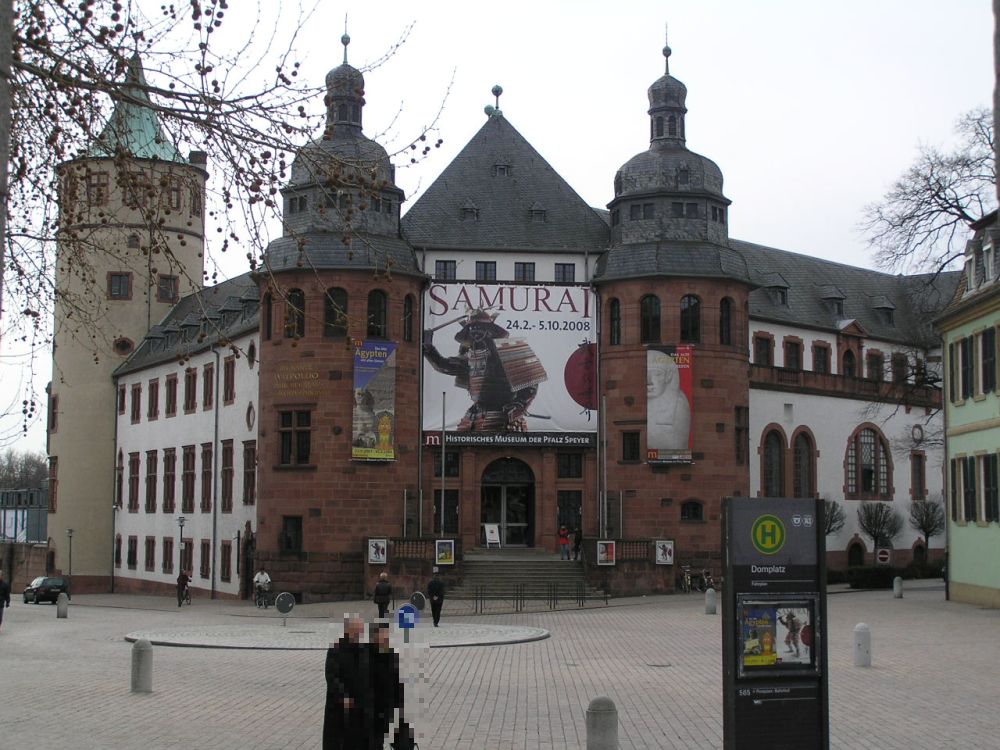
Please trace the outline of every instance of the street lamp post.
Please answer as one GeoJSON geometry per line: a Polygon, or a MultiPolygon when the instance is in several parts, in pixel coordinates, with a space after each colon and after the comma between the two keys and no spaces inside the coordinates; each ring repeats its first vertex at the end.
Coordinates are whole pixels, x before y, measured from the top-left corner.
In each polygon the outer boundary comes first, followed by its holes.
{"type": "Polygon", "coordinates": [[[69,576],[72,577],[72,540],[74,531],[72,528],[68,528],[66,532],[68,539],[68,558],[69,576]]]}
{"type": "Polygon", "coordinates": [[[178,560],[178,574],[183,573],[183,528],[187,519],[182,515],[178,517],[177,522],[179,529],[178,560]]]}

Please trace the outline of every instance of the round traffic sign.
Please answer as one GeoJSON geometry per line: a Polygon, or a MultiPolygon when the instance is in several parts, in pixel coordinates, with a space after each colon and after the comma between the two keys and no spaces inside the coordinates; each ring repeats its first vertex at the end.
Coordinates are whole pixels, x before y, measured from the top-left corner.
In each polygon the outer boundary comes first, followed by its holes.
{"type": "Polygon", "coordinates": [[[295,606],[295,600],[293,595],[287,592],[283,592],[278,595],[275,600],[275,607],[278,612],[283,615],[289,614],[295,606]]]}
{"type": "Polygon", "coordinates": [[[876,551],[876,560],[878,564],[886,565],[890,563],[891,556],[891,552],[889,549],[881,548],[876,551]]]}
{"type": "Polygon", "coordinates": [[[398,626],[402,629],[410,629],[416,626],[419,619],[419,614],[416,608],[410,604],[402,604],[397,610],[397,614],[398,626]]]}

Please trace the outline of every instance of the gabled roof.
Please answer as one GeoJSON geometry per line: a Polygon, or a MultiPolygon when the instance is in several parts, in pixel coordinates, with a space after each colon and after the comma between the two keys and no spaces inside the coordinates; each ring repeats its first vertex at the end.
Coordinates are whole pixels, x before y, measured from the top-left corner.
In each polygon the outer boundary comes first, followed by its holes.
{"type": "Polygon", "coordinates": [[[130,59],[123,93],[128,98],[117,101],[111,117],[101,133],[86,151],[86,156],[91,158],[112,157],[124,155],[140,159],[145,159],[187,163],[175,146],[165,134],[147,93],[147,86],[140,58],[137,53],[130,59]]]}
{"type": "Polygon", "coordinates": [[[602,251],[609,245],[609,231],[605,220],[586,203],[501,114],[493,114],[465,147],[407,212],[402,220],[404,237],[415,247],[436,247],[460,249],[519,249],[550,252],[602,251]],[[537,213],[544,209],[544,221],[537,213]]]}

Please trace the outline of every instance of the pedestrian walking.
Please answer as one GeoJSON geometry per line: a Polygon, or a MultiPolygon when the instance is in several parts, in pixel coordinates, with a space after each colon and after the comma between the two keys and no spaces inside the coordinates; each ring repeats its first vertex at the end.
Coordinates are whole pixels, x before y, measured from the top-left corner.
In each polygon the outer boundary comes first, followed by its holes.
{"type": "Polygon", "coordinates": [[[2,626],[4,609],[10,607],[10,586],[4,579],[3,572],[0,570],[0,626],[2,626]]]}
{"type": "MultiPolygon", "coordinates": [[[[369,733],[365,720],[365,698],[371,689],[370,668],[367,649],[360,641],[365,627],[363,621],[357,614],[347,614],[344,618],[344,635],[328,649],[325,666],[327,689],[324,717],[322,750],[367,750],[369,733]]],[[[366,709],[372,711],[370,705],[366,709]]]]}
{"type": "Polygon", "coordinates": [[[575,561],[579,560],[583,541],[583,532],[579,525],[577,525],[573,533],[573,560],[575,561]]]}
{"type": "Polygon", "coordinates": [[[371,694],[369,704],[371,716],[368,723],[370,731],[369,750],[382,750],[394,717],[395,710],[399,709],[400,722],[402,721],[404,688],[400,678],[400,670],[398,654],[391,647],[389,641],[390,632],[389,623],[384,621],[377,621],[369,624],[369,637],[368,654],[371,679],[371,694]]]}
{"type": "Polygon", "coordinates": [[[433,567],[433,578],[429,583],[427,588],[431,603],[431,607],[434,627],[438,627],[445,594],[445,587],[439,576],[439,568],[433,567]]]}
{"type": "Polygon", "coordinates": [[[387,573],[383,572],[379,574],[379,579],[375,586],[373,600],[378,608],[378,618],[383,620],[386,616],[392,595],[392,587],[388,580],[387,573]]]}
{"type": "Polygon", "coordinates": [[[176,580],[177,590],[177,596],[178,606],[181,607],[185,598],[188,586],[190,582],[190,576],[182,569],[176,580]]]}
{"type": "Polygon", "coordinates": [[[570,560],[569,548],[570,538],[569,531],[565,525],[559,526],[558,535],[558,540],[561,560],[570,560]]]}

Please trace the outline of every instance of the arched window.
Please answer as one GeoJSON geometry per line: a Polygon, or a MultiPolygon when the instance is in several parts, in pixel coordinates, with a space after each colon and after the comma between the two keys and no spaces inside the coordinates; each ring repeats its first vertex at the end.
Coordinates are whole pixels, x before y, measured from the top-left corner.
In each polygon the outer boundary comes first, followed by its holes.
{"type": "Polygon", "coordinates": [[[621,342],[621,307],[619,299],[613,299],[609,301],[609,343],[612,345],[619,345],[621,342]]]}
{"type": "Polygon", "coordinates": [[[367,317],[367,336],[370,338],[378,338],[383,339],[387,338],[387,321],[388,317],[387,306],[388,308],[387,296],[382,290],[373,290],[368,294],[367,317]]]}
{"type": "Polygon", "coordinates": [[[766,497],[784,497],[784,441],[782,435],[776,430],[771,430],[765,437],[764,441],[762,481],[762,494],[766,497]]]}
{"type": "Polygon", "coordinates": [[[640,302],[640,335],[641,343],[656,343],[660,342],[660,302],[657,296],[651,295],[647,295],[642,298],[640,302]]]}
{"type": "Polygon", "coordinates": [[[846,459],[846,495],[848,499],[876,500],[891,500],[892,469],[888,444],[881,432],[872,427],[863,427],[853,434],[848,443],[846,459]]]}
{"type": "Polygon", "coordinates": [[[794,438],[793,449],[793,497],[802,498],[812,497],[814,493],[815,477],[815,455],[810,437],[804,433],[800,433],[794,438]]]}
{"type": "Polygon", "coordinates": [[[676,119],[675,115],[670,115],[668,119],[668,135],[672,137],[677,136],[677,126],[676,119]]]}
{"type": "Polygon", "coordinates": [[[270,293],[264,295],[262,314],[263,318],[264,339],[269,341],[272,337],[272,297],[270,293]]]}
{"type": "Polygon", "coordinates": [[[346,290],[339,288],[331,288],[326,290],[324,304],[324,336],[334,338],[344,338],[347,334],[348,295],[346,290]]]}
{"type": "Polygon", "coordinates": [[[686,295],[681,299],[680,306],[680,341],[687,343],[696,343],[700,342],[700,300],[697,296],[691,295],[686,295]]]}
{"type": "Polygon", "coordinates": [[[664,125],[662,117],[656,117],[656,136],[661,138],[664,134],[664,125]]]}
{"type": "Polygon", "coordinates": [[[402,336],[404,341],[409,342],[413,341],[414,300],[412,295],[407,295],[404,299],[403,318],[403,331],[402,336]]]}
{"type": "Polygon", "coordinates": [[[285,327],[284,334],[285,338],[302,338],[305,334],[305,296],[303,291],[298,289],[292,289],[287,293],[286,300],[286,308],[285,327]]]}
{"type": "Polygon", "coordinates": [[[719,317],[719,343],[722,345],[732,345],[732,300],[727,297],[720,300],[719,317]]]}
{"type": "Polygon", "coordinates": [[[848,566],[853,567],[864,566],[864,548],[862,544],[857,541],[849,546],[848,551],[848,566]]]}
{"type": "Polygon", "coordinates": [[[689,500],[682,503],[680,511],[680,519],[683,521],[703,521],[703,507],[702,503],[696,500],[689,500]]]}
{"type": "Polygon", "coordinates": [[[852,350],[846,350],[843,356],[842,373],[843,377],[856,377],[856,358],[852,350]]]}

